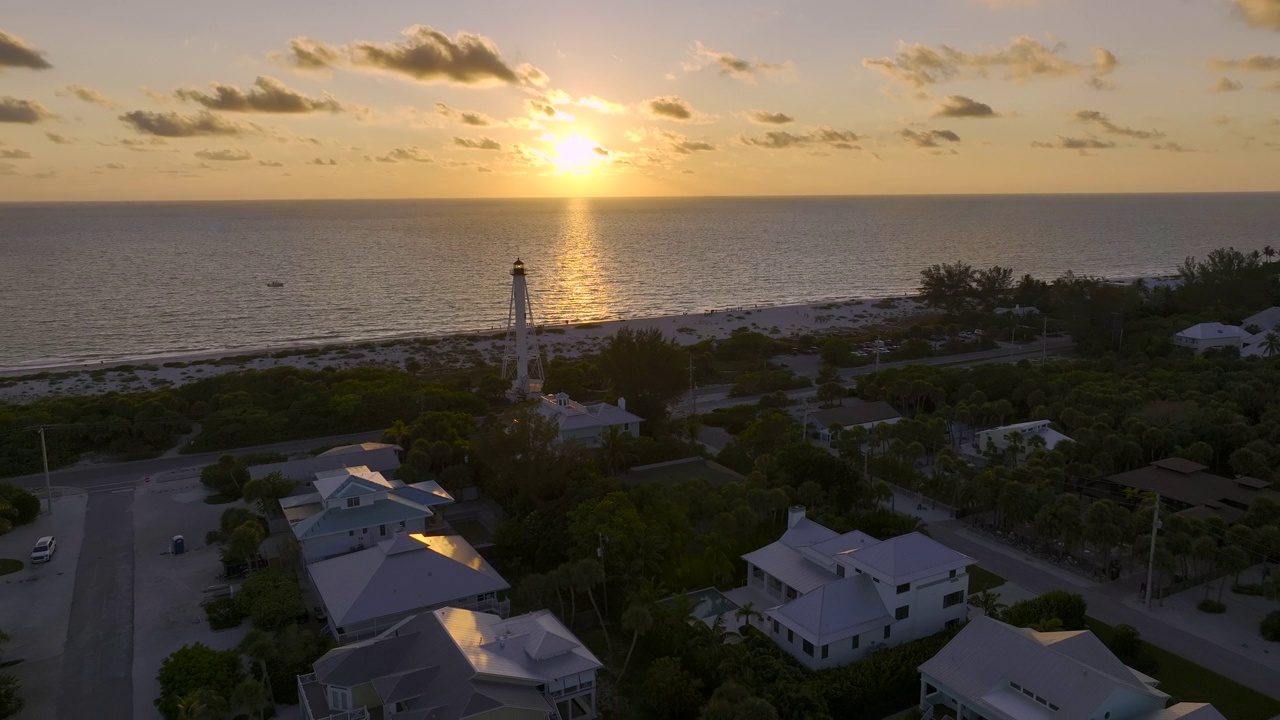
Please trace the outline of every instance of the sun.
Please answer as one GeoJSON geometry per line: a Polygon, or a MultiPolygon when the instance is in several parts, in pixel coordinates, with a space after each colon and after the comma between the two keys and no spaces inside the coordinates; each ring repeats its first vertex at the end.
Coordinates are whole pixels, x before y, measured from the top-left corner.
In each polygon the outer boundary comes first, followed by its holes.
{"type": "Polygon", "coordinates": [[[609,152],[593,141],[580,135],[573,135],[554,145],[554,155],[552,159],[555,164],[561,171],[579,173],[587,172],[593,167],[608,162],[609,152]]]}

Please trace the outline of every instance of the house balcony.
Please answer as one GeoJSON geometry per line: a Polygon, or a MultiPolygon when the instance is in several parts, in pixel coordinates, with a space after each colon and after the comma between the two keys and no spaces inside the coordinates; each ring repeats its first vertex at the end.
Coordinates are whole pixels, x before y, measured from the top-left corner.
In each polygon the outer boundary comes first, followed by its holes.
{"type": "Polygon", "coordinates": [[[923,711],[922,718],[936,720],[946,719],[951,720],[958,720],[959,716],[952,698],[940,692],[935,692],[924,697],[921,707],[923,711]]]}
{"type": "Polygon", "coordinates": [[[314,673],[308,673],[297,676],[299,700],[305,720],[369,720],[370,716],[367,708],[363,707],[348,711],[334,711],[329,708],[327,695],[324,686],[318,682],[314,673]]]}

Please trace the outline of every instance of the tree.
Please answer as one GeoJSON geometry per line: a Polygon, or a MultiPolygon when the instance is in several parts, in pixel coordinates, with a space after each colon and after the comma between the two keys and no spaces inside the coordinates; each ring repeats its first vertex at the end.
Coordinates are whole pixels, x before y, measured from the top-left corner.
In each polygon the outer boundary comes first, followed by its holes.
{"type": "Polygon", "coordinates": [[[921,271],[920,295],[928,306],[941,308],[951,313],[965,310],[974,294],[977,274],[973,267],[963,262],[952,264],[936,264],[921,271]]]}
{"type": "Polygon", "coordinates": [[[289,569],[277,566],[265,569],[246,579],[236,597],[242,608],[252,621],[255,628],[266,630],[278,630],[293,622],[298,617],[306,613],[303,594],[296,575],[289,569]]]}
{"type": "Polygon", "coordinates": [[[1039,628],[1058,626],[1060,630],[1078,630],[1085,629],[1086,602],[1081,595],[1068,593],[1064,591],[1051,591],[1040,596],[1015,603],[1001,614],[1001,620],[1013,626],[1039,628]]]}
{"type": "Polygon", "coordinates": [[[160,696],[154,700],[154,704],[166,720],[178,720],[185,715],[182,707],[194,705],[212,706],[211,696],[197,697],[194,703],[187,703],[183,700],[203,691],[219,698],[227,697],[244,676],[239,654],[233,650],[216,651],[200,642],[184,646],[163,660],[157,679],[160,686],[160,696]]]}
{"type": "Polygon", "coordinates": [[[996,593],[990,590],[986,590],[972,595],[968,598],[967,603],[970,606],[981,610],[985,616],[995,618],[999,617],[1000,613],[1008,606],[1000,602],[1000,596],[996,593]]]}
{"type": "Polygon", "coordinates": [[[1276,256],[1277,252],[1271,245],[1267,245],[1262,249],[1261,253],[1266,259],[1269,262],[1276,256]]]}
{"type": "Polygon", "coordinates": [[[585,590],[596,614],[606,641],[610,657],[613,653],[610,636],[601,611],[594,597],[592,588],[605,580],[603,568],[599,562],[590,558],[584,558],[571,565],[572,580],[575,588],[585,590]]]}
{"type": "Polygon", "coordinates": [[[9,718],[19,713],[25,705],[25,701],[21,694],[21,682],[14,675],[0,675],[0,718],[9,718]]]}
{"type": "Polygon", "coordinates": [[[843,404],[843,399],[848,396],[848,391],[844,386],[837,382],[828,382],[819,386],[816,392],[815,397],[818,402],[825,407],[837,404],[843,404]]]}
{"type": "Polygon", "coordinates": [[[280,471],[275,471],[261,478],[250,480],[243,485],[243,498],[246,502],[257,503],[259,511],[264,517],[279,517],[283,515],[279,502],[281,498],[287,497],[293,490],[297,483],[292,480],[286,479],[280,471]]]}
{"type": "Polygon", "coordinates": [[[636,330],[625,326],[607,341],[598,358],[599,367],[614,396],[627,399],[628,409],[646,420],[642,428],[650,432],[661,426],[666,417],[669,403],[687,390],[687,354],[672,340],[666,339],[659,328],[636,330]]]}
{"type": "Polygon", "coordinates": [[[29,491],[10,483],[0,483],[0,501],[7,501],[12,507],[15,512],[11,518],[12,523],[17,526],[29,524],[39,516],[40,510],[40,501],[38,497],[29,491]]]}
{"type": "Polygon", "coordinates": [[[699,716],[699,720],[777,720],[778,716],[776,709],[767,701],[754,695],[746,687],[729,680],[717,688],[699,716]]]}
{"type": "Polygon", "coordinates": [[[243,711],[247,714],[257,714],[260,720],[262,719],[264,710],[270,703],[270,697],[268,689],[263,681],[246,678],[234,687],[229,698],[229,703],[232,708],[238,711],[243,711]]]}
{"type": "Polygon", "coordinates": [[[1263,341],[1263,354],[1268,357],[1275,357],[1280,355],[1280,334],[1273,330],[1265,335],[1263,341]]]}
{"type": "Polygon", "coordinates": [[[1222,602],[1223,592],[1227,583],[1227,576],[1235,579],[1252,565],[1252,560],[1247,551],[1238,546],[1228,545],[1220,550],[1217,564],[1223,575],[1220,581],[1218,597],[1218,603],[1222,602]]]}
{"type": "Polygon", "coordinates": [[[262,543],[267,535],[258,519],[247,521],[232,531],[220,551],[220,558],[224,566],[230,567],[250,562],[257,557],[262,543]]]}
{"type": "Polygon", "coordinates": [[[649,716],[661,720],[680,720],[696,717],[703,698],[701,691],[704,683],[682,668],[681,658],[676,657],[662,657],[653,662],[646,674],[643,686],[643,695],[645,704],[650,712],[649,716]]]}
{"type": "Polygon", "coordinates": [[[653,624],[653,618],[647,606],[642,603],[634,603],[622,615],[622,625],[624,630],[629,631],[633,634],[633,638],[617,678],[619,685],[625,673],[639,637],[649,631],[653,624]]]}

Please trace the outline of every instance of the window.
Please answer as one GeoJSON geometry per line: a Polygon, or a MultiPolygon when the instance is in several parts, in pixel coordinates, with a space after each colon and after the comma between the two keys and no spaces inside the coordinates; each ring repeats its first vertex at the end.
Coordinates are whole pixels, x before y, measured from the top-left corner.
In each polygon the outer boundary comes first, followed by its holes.
{"type": "Polygon", "coordinates": [[[380,534],[380,536],[384,536],[385,537],[387,533],[385,524],[379,526],[380,534]]]}
{"type": "Polygon", "coordinates": [[[814,655],[814,646],[811,642],[807,640],[802,640],[802,648],[805,653],[811,657],[814,655]]]}
{"type": "Polygon", "coordinates": [[[794,600],[799,596],[795,588],[787,587],[786,592],[786,596],[788,600],[794,600]]]}
{"type": "Polygon", "coordinates": [[[1060,708],[1056,705],[1052,703],[1049,703],[1048,706],[1051,710],[1056,711],[1058,711],[1060,708]]]}
{"type": "Polygon", "coordinates": [[[346,502],[346,507],[351,508],[360,506],[360,497],[355,497],[353,498],[348,498],[346,502]]]}
{"type": "Polygon", "coordinates": [[[794,633],[792,629],[788,628],[787,635],[787,639],[788,643],[794,643],[794,633]]]}
{"type": "Polygon", "coordinates": [[[897,608],[895,612],[895,618],[898,620],[904,620],[909,617],[910,609],[910,605],[906,606],[902,606],[897,608]]]}
{"type": "Polygon", "coordinates": [[[853,635],[852,640],[851,649],[855,650],[859,648],[860,642],[860,635],[853,635]]]}
{"type": "Polygon", "coordinates": [[[349,537],[354,537],[354,530],[350,530],[349,533],[349,537]]]}
{"type": "Polygon", "coordinates": [[[949,578],[953,579],[957,577],[957,570],[953,569],[952,569],[949,574],[949,578]]]}
{"type": "Polygon", "coordinates": [[[937,692],[937,688],[926,682],[926,690],[925,695],[931,695],[937,692]]]}
{"type": "Polygon", "coordinates": [[[771,621],[772,627],[772,634],[779,634],[779,624],[776,619],[771,621]]]}
{"type": "Polygon", "coordinates": [[[1010,681],[1010,687],[1016,690],[1022,690],[1021,686],[1017,683],[1010,681]]]}
{"type": "Polygon", "coordinates": [[[821,659],[827,659],[829,654],[829,645],[823,645],[821,648],[821,659]]]}
{"type": "Polygon", "coordinates": [[[883,639],[889,639],[891,635],[891,625],[885,625],[883,632],[883,639]]]}
{"type": "Polygon", "coordinates": [[[836,574],[841,578],[845,577],[845,569],[843,565],[837,564],[836,569],[836,574]]]}
{"type": "Polygon", "coordinates": [[[950,593],[944,596],[943,605],[944,609],[963,603],[963,592],[957,590],[956,592],[950,593]]]}
{"type": "Polygon", "coordinates": [[[760,568],[752,565],[752,575],[754,579],[762,581],[764,580],[765,575],[764,571],[760,568]]]}
{"type": "Polygon", "coordinates": [[[334,710],[346,710],[350,709],[347,690],[339,688],[329,688],[330,702],[330,707],[334,710]]]}
{"type": "Polygon", "coordinates": [[[910,582],[907,583],[901,584],[896,587],[896,594],[903,594],[910,591],[910,582]]]}

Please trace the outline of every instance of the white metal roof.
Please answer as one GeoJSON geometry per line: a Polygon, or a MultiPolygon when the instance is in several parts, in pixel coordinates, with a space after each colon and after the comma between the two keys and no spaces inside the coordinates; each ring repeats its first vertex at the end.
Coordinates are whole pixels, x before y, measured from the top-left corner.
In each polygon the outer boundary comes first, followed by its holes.
{"type": "Polygon", "coordinates": [[[564,396],[565,404],[557,403],[557,396],[543,396],[536,410],[539,414],[555,422],[562,431],[576,430],[595,427],[600,428],[643,422],[643,419],[614,405],[603,403],[585,405],[573,401],[564,396]]]}
{"type": "Polygon", "coordinates": [[[890,579],[896,584],[911,582],[954,569],[959,569],[974,563],[973,559],[947,547],[918,532],[888,539],[861,549],[852,550],[841,555],[851,563],[890,579]]]}
{"type": "Polygon", "coordinates": [[[782,606],[766,611],[767,615],[800,632],[817,645],[827,644],[891,624],[893,620],[886,609],[870,577],[864,574],[857,574],[830,582],[782,606]]]}
{"type": "Polygon", "coordinates": [[[1228,325],[1218,322],[1210,322],[1197,324],[1180,331],[1177,335],[1191,339],[1201,340],[1237,337],[1243,339],[1249,335],[1242,327],[1228,325]]]}
{"type": "Polygon", "coordinates": [[[395,487],[379,472],[372,471],[366,466],[349,466],[315,473],[314,487],[323,499],[328,500],[337,494],[343,497],[381,492],[385,492],[395,487]]]}
{"type": "Polygon", "coordinates": [[[1112,654],[1088,631],[1040,633],[979,616],[973,620],[935,656],[921,665],[920,671],[963,697],[967,704],[983,707],[985,715],[1002,720],[1021,720],[1026,716],[1006,711],[1003,692],[1012,681],[1059,707],[1054,716],[1065,718],[1090,718],[1098,707],[1117,693],[1129,696],[1138,707],[1148,703],[1152,712],[1161,708],[1169,696],[1147,685],[1112,654]]]}
{"type": "Polygon", "coordinates": [[[796,550],[779,541],[742,556],[744,560],[758,567],[800,593],[808,593],[837,577],[833,571],[827,571],[807,559],[796,550]]]}
{"type": "Polygon", "coordinates": [[[504,620],[496,615],[448,607],[432,612],[479,676],[543,683],[574,674],[592,671],[602,667],[600,661],[548,610],[540,610],[504,620]]]}
{"type": "Polygon", "coordinates": [[[1242,326],[1256,325],[1261,328],[1264,332],[1280,326],[1280,307],[1273,306],[1244,319],[1242,326]]]}
{"type": "Polygon", "coordinates": [[[342,626],[420,609],[430,608],[459,599],[509,589],[509,583],[460,536],[429,536],[401,532],[372,548],[313,563],[307,569],[334,625],[342,626]]]}

